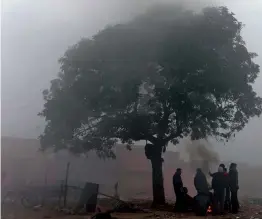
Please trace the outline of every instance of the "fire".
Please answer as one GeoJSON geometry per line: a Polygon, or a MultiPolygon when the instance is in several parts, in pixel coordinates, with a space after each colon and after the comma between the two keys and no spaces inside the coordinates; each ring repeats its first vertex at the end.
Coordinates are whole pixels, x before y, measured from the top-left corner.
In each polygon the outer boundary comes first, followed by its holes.
{"type": "Polygon", "coordinates": [[[207,210],[207,213],[212,213],[212,209],[210,205],[207,210]]]}

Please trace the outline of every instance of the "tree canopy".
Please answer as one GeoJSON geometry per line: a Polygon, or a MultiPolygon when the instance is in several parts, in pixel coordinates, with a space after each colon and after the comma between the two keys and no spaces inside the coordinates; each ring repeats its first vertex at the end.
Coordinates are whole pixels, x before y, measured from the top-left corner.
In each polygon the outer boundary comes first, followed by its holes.
{"type": "Polygon", "coordinates": [[[221,140],[226,140],[243,128],[250,118],[261,114],[261,98],[254,92],[252,85],[259,74],[259,66],[252,61],[256,54],[248,51],[241,36],[242,23],[237,20],[225,7],[206,8],[200,13],[194,13],[190,11],[181,11],[164,8],[153,9],[129,22],[105,28],[90,39],[84,39],[68,49],[60,61],[61,69],[57,78],[51,81],[51,87],[43,92],[45,102],[43,111],[39,114],[44,117],[47,123],[44,133],[40,137],[42,148],[53,147],[57,150],[66,148],[75,153],[82,153],[95,149],[99,155],[106,157],[115,157],[111,150],[113,145],[120,139],[123,143],[131,144],[135,141],[146,140],[155,145],[160,145],[164,149],[168,142],[178,143],[181,138],[189,136],[193,139],[205,138],[211,136],[221,140]]]}

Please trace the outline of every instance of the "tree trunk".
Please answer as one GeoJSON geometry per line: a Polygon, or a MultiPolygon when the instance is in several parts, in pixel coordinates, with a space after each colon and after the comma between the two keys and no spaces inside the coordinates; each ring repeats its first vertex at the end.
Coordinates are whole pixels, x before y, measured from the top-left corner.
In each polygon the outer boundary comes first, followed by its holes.
{"type": "Polygon", "coordinates": [[[153,193],[153,201],[152,206],[161,205],[165,204],[165,200],[164,183],[162,167],[162,163],[163,161],[161,155],[161,151],[158,156],[151,159],[152,169],[152,175],[153,193]]]}

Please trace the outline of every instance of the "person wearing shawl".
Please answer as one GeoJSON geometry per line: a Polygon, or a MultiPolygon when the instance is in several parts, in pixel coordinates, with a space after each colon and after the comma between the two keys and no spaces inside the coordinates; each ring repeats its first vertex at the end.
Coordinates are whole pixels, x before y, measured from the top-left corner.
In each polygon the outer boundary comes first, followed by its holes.
{"type": "Polygon", "coordinates": [[[233,163],[230,165],[229,174],[229,184],[231,195],[231,209],[233,214],[234,214],[238,213],[239,207],[238,196],[237,192],[238,193],[239,188],[238,181],[238,177],[237,164],[233,163]]]}
{"type": "Polygon", "coordinates": [[[206,177],[205,175],[200,168],[197,168],[196,174],[194,178],[194,185],[196,189],[198,194],[209,195],[209,189],[206,177]]]}

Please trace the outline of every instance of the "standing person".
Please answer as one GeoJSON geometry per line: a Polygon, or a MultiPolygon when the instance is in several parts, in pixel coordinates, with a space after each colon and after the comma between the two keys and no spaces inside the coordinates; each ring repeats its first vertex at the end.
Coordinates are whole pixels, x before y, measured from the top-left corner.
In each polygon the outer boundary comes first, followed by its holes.
{"type": "MultiPolygon", "coordinates": [[[[223,169],[223,172],[225,170],[225,166],[222,162],[219,166],[220,167],[224,168],[223,169]]],[[[218,172],[213,173],[209,172],[209,175],[212,177],[218,173],[218,172]]]]}
{"type": "Polygon", "coordinates": [[[182,172],[182,169],[178,167],[174,175],[173,176],[173,186],[176,197],[175,210],[175,211],[180,212],[184,211],[184,197],[183,184],[181,176],[182,172]]]}
{"type": "MultiPolygon", "coordinates": [[[[230,203],[230,195],[229,180],[229,175],[227,171],[227,169],[223,163],[222,163],[218,166],[222,168],[223,168],[223,172],[225,177],[225,185],[226,183],[225,192],[224,206],[224,210],[229,212],[231,204],[230,203]]],[[[212,177],[218,173],[218,172],[214,173],[210,173],[208,174],[212,177]]]]}
{"type": "Polygon", "coordinates": [[[233,214],[239,213],[238,212],[239,208],[238,195],[238,193],[237,195],[239,187],[238,182],[238,177],[237,164],[233,163],[231,163],[229,173],[229,183],[231,195],[231,209],[233,214]]]}
{"type": "Polygon", "coordinates": [[[225,180],[226,184],[225,197],[225,201],[224,210],[226,211],[230,211],[231,207],[230,209],[231,206],[230,195],[229,178],[229,175],[227,171],[227,168],[224,168],[224,175],[226,179],[225,178],[226,182],[225,180]]]}
{"type": "Polygon", "coordinates": [[[200,168],[197,168],[195,177],[194,178],[194,185],[197,191],[197,194],[200,195],[205,195],[209,196],[209,190],[207,180],[205,175],[200,168]]]}
{"type": "Polygon", "coordinates": [[[219,214],[224,214],[224,205],[225,197],[226,179],[224,175],[224,171],[223,167],[219,166],[218,170],[219,171],[213,174],[212,183],[212,187],[214,191],[214,195],[213,206],[212,210],[214,215],[219,214]]]}
{"type": "Polygon", "coordinates": [[[210,194],[208,185],[207,180],[205,175],[200,168],[197,168],[197,171],[194,180],[194,185],[197,191],[197,194],[195,198],[196,203],[195,208],[195,212],[197,216],[205,216],[207,212],[207,210],[211,203],[211,196],[210,194]]]}

